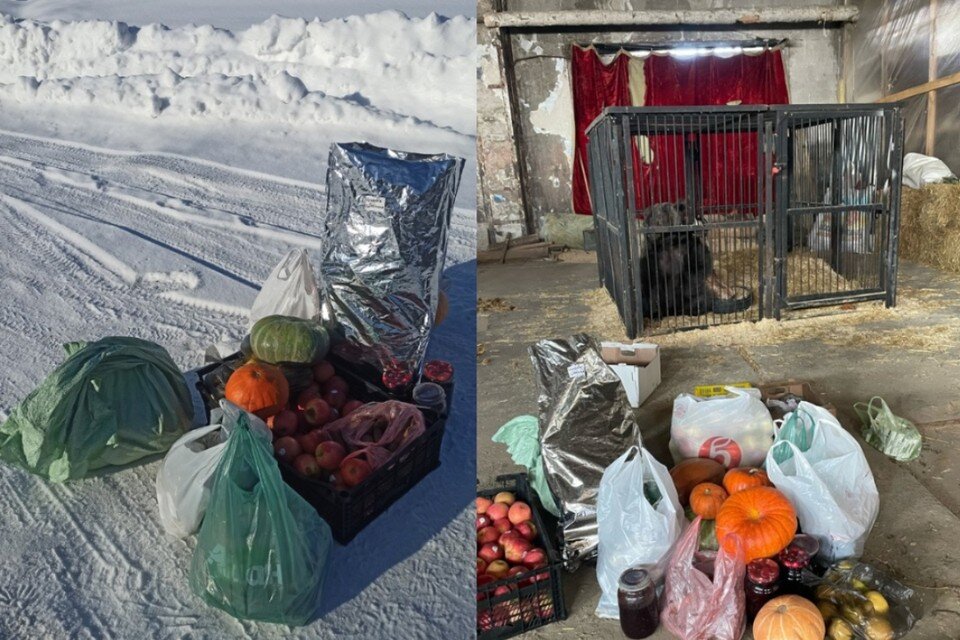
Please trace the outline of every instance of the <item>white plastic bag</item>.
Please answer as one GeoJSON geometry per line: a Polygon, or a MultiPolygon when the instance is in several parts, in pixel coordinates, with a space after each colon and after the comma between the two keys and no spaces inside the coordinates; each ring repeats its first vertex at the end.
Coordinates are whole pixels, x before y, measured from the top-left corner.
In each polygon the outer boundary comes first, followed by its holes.
{"type": "MultiPolygon", "coordinates": [[[[209,499],[214,472],[224,453],[228,436],[242,410],[223,399],[221,405],[223,416],[223,424],[213,424],[189,431],[174,443],[164,458],[156,479],[157,498],[161,523],[166,532],[179,538],[184,538],[196,532],[201,524],[209,499]]],[[[250,429],[268,439],[272,437],[266,424],[256,416],[248,414],[250,429]]]]}
{"type": "Polygon", "coordinates": [[[261,318],[272,315],[291,316],[304,319],[319,320],[321,312],[317,282],[305,249],[296,249],[290,251],[273,270],[263,285],[252,306],[249,321],[251,327],[261,318]]]}
{"type": "Polygon", "coordinates": [[[942,182],[946,180],[956,180],[957,178],[951,171],[944,162],[937,158],[917,153],[909,153],[904,156],[903,163],[903,184],[916,190],[927,184],[942,182]]]}
{"type": "Polygon", "coordinates": [[[659,581],[663,573],[669,552],[680,533],[685,521],[675,488],[668,471],[645,448],[634,446],[605,469],[600,483],[597,507],[599,545],[597,565],[597,576],[602,592],[596,611],[596,616],[615,619],[619,617],[618,598],[618,584],[620,576],[626,569],[639,566],[647,569],[654,581],[659,581]],[[650,493],[660,496],[655,507],[650,501],[650,493]]]}
{"type": "Polygon", "coordinates": [[[726,387],[732,396],[710,398],[706,399],[687,394],[680,394],[674,401],[669,445],[670,451],[676,464],[685,459],[699,457],[713,459],[728,468],[743,466],[759,466],[764,460],[774,438],[774,425],[769,412],[754,390],[726,387]]]}
{"type": "Polygon", "coordinates": [[[804,452],[792,442],[778,439],[767,455],[766,470],[773,485],[786,495],[796,510],[800,526],[805,533],[816,536],[821,544],[819,555],[830,561],[860,556],[879,509],[879,496],[873,476],[864,454],[856,440],[826,409],[804,401],[798,405],[797,415],[805,414],[814,422],[809,448],[804,452]]]}

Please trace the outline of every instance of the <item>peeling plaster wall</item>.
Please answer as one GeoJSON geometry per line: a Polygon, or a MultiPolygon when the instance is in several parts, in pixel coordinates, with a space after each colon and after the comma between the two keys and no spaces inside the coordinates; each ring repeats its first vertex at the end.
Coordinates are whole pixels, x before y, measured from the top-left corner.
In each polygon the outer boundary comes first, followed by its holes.
{"type": "MultiPolygon", "coordinates": [[[[477,144],[478,150],[477,212],[478,219],[477,242],[479,251],[488,248],[490,242],[503,240],[509,235],[519,237],[527,232],[523,206],[510,104],[503,75],[499,41],[493,33],[480,25],[478,29],[477,106],[477,144]]],[[[493,0],[479,0],[478,16],[492,10],[493,0]]]]}
{"type": "MultiPolygon", "coordinates": [[[[784,51],[791,101],[796,103],[837,102],[841,58],[841,29],[761,29],[727,31],[663,31],[643,32],[619,31],[610,32],[518,33],[510,37],[520,111],[518,115],[526,170],[525,195],[538,231],[562,229],[562,236],[548,237],[554,241],[571,242],[591,220],[572,214],[571,175],[574,127],[570,82],[569,53],[571,44],[638,42],[671,42],[681,40],[729,40],[761,38],[789,38],[792,45],[784,51]]],[[[707,9],[723,7],[755,7],[757,0],[650,0],[509,0],[509,10],[556,10],[585,9],[626,10],[659,9],[707,9]]],[[[830,4],[829,0],[767,0],[763,5],[789,7],[830,4]]]]}

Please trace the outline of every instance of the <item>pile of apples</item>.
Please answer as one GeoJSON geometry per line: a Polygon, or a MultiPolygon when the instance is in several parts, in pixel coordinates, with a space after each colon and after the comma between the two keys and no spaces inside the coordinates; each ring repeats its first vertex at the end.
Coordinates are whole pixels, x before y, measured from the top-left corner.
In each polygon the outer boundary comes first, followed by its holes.
{"type": "MultiPolygon", "coordinates": [[[[511,593],[536,582],[550,580],[550,571],[536,571],[548,568],[548,558],[545,550],[535,545],[540,535],[533,521],[531,508],[527,503],[517,500],[513,493],[504,491],[495,495],[493,499],[480,496],[476,499],[477,573],[478,601],[511,593]],[[480,587],[514,576],[524,577],[495,587],[492,591],[480,587]]],[[[478,626],[482,632],[497,627],[516,624],[522,620],[528,624],[536,617],[547,618],[553,615],[553,604],[549,593],[540,593],[516,602],[507,601],[478,612],[478,626]]]]}
{"type": "Polygon", "coordinates": [[[295,398],[291,399],[290,406],[267,419],[267,424],[273,435],[273,444],[276,457],[286,463],[292,465],[297,474],[305,478],[326,479],[332,482],[337,488],[352,487],[361,483],[373,471],[368,462],[358,458],[348,458],[348,453],[340,443],[323,439],[322,427],[362,407],[364,403],[349,396],[349,386],[343,378],[337,375],[334,366],[327,361],[322,361],[313,366],[313,382],[295,398]]]}

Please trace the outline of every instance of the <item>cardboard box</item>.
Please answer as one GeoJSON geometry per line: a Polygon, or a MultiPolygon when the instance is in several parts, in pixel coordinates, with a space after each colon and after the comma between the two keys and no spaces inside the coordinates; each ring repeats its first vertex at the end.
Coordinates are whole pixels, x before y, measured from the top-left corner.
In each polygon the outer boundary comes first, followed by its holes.
{"type": "Polygon", "coordinates": [[[628,344],[612,342],[601,342],[601,357],[619,377],[627,393],[628,399],[632,407],[637,408],[648,398],[661,382],[660,356],[659,346],[651,343],[628,344]]]}
{"type": "Polygon", "coordinates": [[[810,382],[791,379],[783,382],[769,383],[757,385],[761,393],[761,399],[770,411],[774,419],[781,419],[785,414],[783,410],[775,406],[770,406],[767,401],[771,399],[777,399],[791,395],[799,397],[806,401],[824,408],[836,417],[836,408],[821,394],[815,391],[810,382]]]}

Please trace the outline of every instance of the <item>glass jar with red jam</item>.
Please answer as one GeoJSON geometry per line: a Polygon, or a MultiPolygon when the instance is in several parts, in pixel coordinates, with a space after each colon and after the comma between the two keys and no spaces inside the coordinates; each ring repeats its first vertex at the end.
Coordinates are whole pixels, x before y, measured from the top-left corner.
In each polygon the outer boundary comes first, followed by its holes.
{"type": "Polygon", "coordinates": [[[655,586],[646,570],[638,568],[632,568],[627,570],[621,575],[618,587],[618,595],[619,615],[621,628],[626,637],[630,639],[642,639],[651,636],[659,626],[659,612],[655,586]]]}
{"type": "Polygon", "coordinates": [[[745,607],[748,620],[753,620],[764,604],[779,593],[779,586],[778,582],[780,571],[778,564],[773,559],[765,558],[752,560],[747,566],[746,575],[745,607]]]}
{"type": "Polygon", "coordinates": [[[812,588],[803,582],[803,572],[809,565],[811,561],[810,553],[799,544],[792,543],[781,551],[778,557],[780,564],[783,568],[780,590],[783,594],[794,594],[811,600],[815,599],[812,588]]]}

